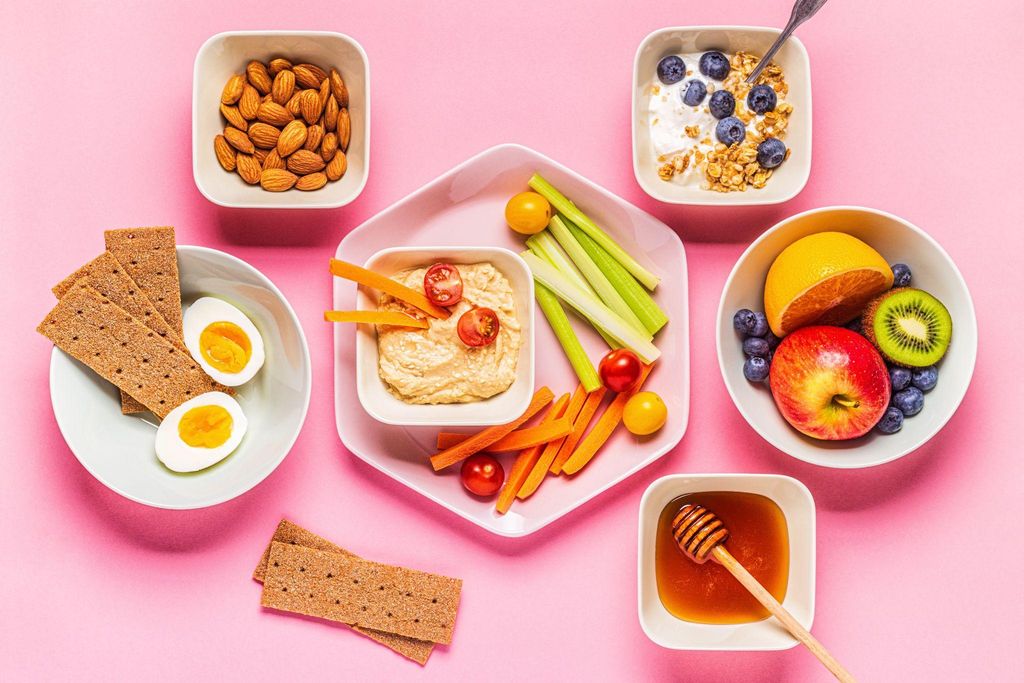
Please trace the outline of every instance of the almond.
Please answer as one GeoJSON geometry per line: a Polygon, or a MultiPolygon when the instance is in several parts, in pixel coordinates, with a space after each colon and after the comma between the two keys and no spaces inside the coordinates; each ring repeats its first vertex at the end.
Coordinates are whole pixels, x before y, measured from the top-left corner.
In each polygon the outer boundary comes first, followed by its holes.
{"type": "Polygon", "coordinates": [[[347,88],[340,74],[337,70],[332,68],[329,78],[332,92],[338,103],[339,107],[344,108],[348,106],[349,102],[349,96],[347,88]]]}
{"type": "Polygon", "coordinates": [[[273,149],[268,152],[266,157],[262,162],[263,169],[285,169],[286,165],[284,161],[280,156],[277,150],[273,149]]]}
{"type": "Polygon", "coordinates": [[[300,102],[301,112],[303,117],[309,125],[316,124],[322,112],[322,104],[320,100],[318,91],[310,89],[304,91],[300,102]]]}
{"type": "Polygon", "coordinates": [[[246,131],[248,127],[248,123],[240,113],[238,107],[221,104],[220,107],[220,111],[229,124],[242,131],[246,131]]]}
{"type": "Polygon", "coordinates": [[[328,75],[320,68],[312,64],[304,63],[293,66],[293,71],[297,81],[303,88],[319,89],[321,83],[328,75]]]}
{"type": "Polygon", "coordinates": [[[223,135],[217,135],[214,140],[214,149],[217,160],[224,169],[229,172],[234,171],[236,166],[236,154],[235,150],[227,141],[223,135]]]}
{"type": "Polygon", "coordinates": [[[347,170],[347,158],[343,151],[339,150],[327,165],[324,172],[331,181],[335,181],[341,178],[347,170]]]}
{"type": "Polygon", "coordinates": [[[246,72],[250,83],[261,95],[266,95],[271,91],[272,85],[271,79],[266,67],[263,63],[255,60],[249,62],[246,68],[246,72]]]}
{"type": "Polygon", "coordinates": [[[282,127],[294,119],[294,117],[286,108],[279,104],[273,101],[260,103],[257,113],[257,118],[261,121],[273,125],[282,127]]]}
{"type": "Polygon", "coordinates": [[[294,116],[297,117],[301,115],[301,108],[302,90],[296,90],[286,105],[286,109],[294,116]]]}
{"type": "Polygon", "coordinates": [[[324,111],[324,122],[325,130],[330,131],[334,131],[336,128],[339,112],[339,107],[336,99],[332,93],[328,98],[324,111]]]}
{"type": "Polygon", "coordinates": [[[331,161],[338,149],[338,140],[336,134],[331,132],[325,134],[324,138],[321,144],[320,154],[322,159],[326,162],[331,161]]]}
{"type": "Polygon", "coordinates": [[[351,132],[351,122],[348,109],[343,107],[339,113],[337,128],[337,133],[339,140],[339,146],[341,150],[347,152],[350,140],[351,132]]]}
{"type": "Polygon", "coordinates": [[[281,71],[286,69],[290,70],[293,65],[289,60],[282,58],[274,58],[268,64],[268,72],[271,77],[275,77],[281,71]]]}
{"type": "Polygon", "coordinates": [[[303,146],[305,150],[315,151],[320,147],[325,132],[322,126],[314,125],[307,128],[307,136],[305,144],[303,146]]]}
{"type": "Polygon", "coordinates": [[[242,94],[245,83],[245,77],[241,75],[236,74],[231,76],[224,87],[221,97],[221,103],[230,105],[234,104],[238,101],[242,94]]]}
{"type": "Polygon", "coordinates": [[[252,120],[256,118],[258,108],[261,101],[258,91],[246,82],[241,97],[238,103],[238,109],[244,119],[248,120],[252,120]]]}
{"type": "Polygon", "coordinates": [[[260,162],[261,166],[265,166],[265,162],[269,154],[269,150],[257,147],[254,151],[253,156],[260,162]]]}
{"type": "Polygon", "coordinates": [[[272,94],[268,93],[261,98],[260,102],[263,103],[268,102],[272,102],[273,100],[272,94]]]}
{"type": "Polygon", "coordinates": [[[296,189],[306,191],[312,191],[322,188],[327,182],[327,176],[322,172],[316,172],[299,177],[295,185],[296,189]]]}
{"type": "Polygon", "coordinates": [[[260,180],[262,169],[259,161],[252,156],[247,154],[238,154],[236,159],[237,165],[237,171],[239,175],[249,185],[257,184],[260,180]]]}
{"type": "Polygon", "coordinates": [[[318,153],[307,150],[298,150],[287,158],[287,167],[289,171],[299,175],[304,175],[320,171],[325,168],[325,163],[318,153]]]}
{"type": "Polygon", "coordinates": [[[287,104],[293,93],[295,86],[295,78],[293,72],[289,70],[281,70],[274,78],[272,88],[273,101],[283,106],[287,104]]]}
{"type": "Polygon", "coordinates": [[[254,150],[254,146],[251,140],[245,133],[238,129],[231,126],[227,126],[224,131],[224,136],[227,142],[238,151],[248,154],[251,154],[254,150]]]}
{"type": "Polygon", "coordinates": [[[280,133],[279,129],[266,123],[260,122],[255,122],[250,127],[248,133],[251,140],[256,147],[267,149],[275,148],[279,139],[280,133]]]}
{"type": "Polygon", "coordinates": [[[302,147],[307,138],[307,130],[305,124],[300,120],[293,120],[287,124],[281,132],[276,145],[277,153],[282,157],[286,157],[302,147]]]}
{"type": "Polygon", "coordinates": [[[263,170],[259,180],[261,187],[265,190],[273,192],[280,192],[289,190],[294,186],[297,180],[297,176],[287,170],[274,168],[263,170]]]}
{"type": "Polygon", "coordinates": [[[321,83],[318,90],[319,96],[321,103],[321,107],[327,106],[326,105],[327,100],[331,93],[329,81],[326,77],[321,83]]]}

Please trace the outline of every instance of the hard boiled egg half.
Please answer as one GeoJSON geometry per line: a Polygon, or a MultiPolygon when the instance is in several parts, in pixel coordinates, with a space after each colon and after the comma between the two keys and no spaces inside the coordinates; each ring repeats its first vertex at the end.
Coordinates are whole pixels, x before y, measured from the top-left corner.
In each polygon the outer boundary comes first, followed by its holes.
{"type": "Polygon", "coordinates": [[[223,300],[211,297],[204,297],[195,301],[185,312],[183,318],[184,341],[191,355],[211,378],[224,385],[233,387],[241,385],[252,379],[262,366],[265,359],[264,343],[260,333],[246,315],[237,308],[223,300]]]}
{"type": "Polygon", "coordinates": [[[238,447],[247,430],[247,419],[237,401],[232,397],[222,392],[212,391],[200,395],[183,403],[175,408],[164,418],[157,431],[155,446],[157,458],[169,469],[176,472],[193,472],[207,468],[224,459],[238,447]]]}

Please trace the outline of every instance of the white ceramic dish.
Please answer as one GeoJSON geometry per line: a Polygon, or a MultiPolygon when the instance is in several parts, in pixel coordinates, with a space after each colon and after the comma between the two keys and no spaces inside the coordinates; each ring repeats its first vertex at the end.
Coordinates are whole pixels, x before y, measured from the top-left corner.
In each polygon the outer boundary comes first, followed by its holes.
{"type": "Polygon", "coordinates": [[[722,376],[735,405],[751,427],[776,448],[798,459],[818,465],[839,468],[862,468],[886,463],[912,452],[937,434],[955,412],[970,385],[977,353],[977,325],[973,304],[966,283],[950,256],[923,230],[892,214],[861,207],[824,207],[792,216],[769,229],[750,245],[737,262],[724,286],[717,319],[717,350],[722,376]],[[931,292],[947,306],[953,319],[953,338],[948,353],[939,363],[939,384],[926,395],[924,411],[905,420],[901,431],[890,436],[872,432],[858,440],[829,442],[812,439],[794,430],[780,415],[767,387],[751,385],[742,375],[743,356],[740,339],[732,327],[732,315],[739,309],[763,310],[764,279],[772,262],[785,247],[803,236],[824,231],[848,232],[876,249],[890,263],[908,263],[913,273],[912,286],[931,292]]]}
{"type": "Polygon", "coordinates": [[[234,31],[217,34],[208,39],[198,51],[194,63],[192,133],[194,180],[201,193],[214,204],[234,208],[285,209],[294,208],[323,209],[342,207],[357,198],[365,186],[369,172],[370,112],[370,84],[368,59],[361,45],[351,37],[340,33],[317,31],[234,31]],[[221,91],[232,74],[243,73],[248,62],[254,59],[265,61],[281,56],[295,63],[306,62],[316,64],[326,69],[337,68],[349,89],[352,134],[347,155],[347,171],[341,179],[316,191],[306,192],[295,190],[279,193],[265,191],[258,185],[248,185],[235,173],[227,173],[219,164],[213,151],[213,139],[222,132],[225,124],[219,110],[221,91]]]}
{"type": "Polygon", "coordinates": [[[50,393],[56,420],[66,443],[85,468],[103,484],[125,497],[150,506],[173,509],[190,509],[210,506],[235,498],[257,485],[275,469],[291,449],[305,419],[311,388],[311,364],[304,333],[290,305],[274,284],[252,266],[223,252],[196,246],[177,247],[183,306],[205,295],[221,298],[240,308],[261,332],[267,361],[254,379],[237,389],[237,398],[249,421],[249,430],[237,450],[223,461],[207,469],[191,474],[177,474],[163,467],[153,452],[157,421],[151,413],[129,417],[121,414],[119,393],[116,388],[55,347],[50,366],[50,393]]]}
{"type": "MultiPolygon", "coordinates": [[[[403,402],[388,391],[378,373],[379,358],[375,325],[358,325],[356,343],[357,392],[362,406],[375,419],[389,425],[423,426],[482,426],[510,422],[527,410],[534,391],[534,289],[532,276],[526,263],[515,253],[506,249],[482,247],[396,247],[377,252],[364,264],[367,269],[386,275],[443,261],[457,265],[490,262],[508,279],[513,289],[518,319],[522,326],[522,342],[518,359],[516,378],[508,390],[487,400],[458,404],[418,405],[403,402]]],[[[376,310],[379,294],[360,287],[357,299],[357,310],[376,310]]]]}
{"type": "MultiPolygon", "coordinates": [[[[686,430],[689,406],[689,362],[686,257],[680,238],[661,222],[572,171],[533,150],[517,145],[500,145],[471,158],[351,231],[338,246],[336,258],[364,264],[374,253],[394,245],[398,236],[405,245],[473,245],[521,252],[525,248],[523,238],[509,230],[504,221],[504,207],[510,197],[524,190],[533,171],[540,172],[635,256],[664,278],[654,295],[671,319],[655,340],[663,354],[647,385],[668,403],[669,424],[654,436],[638,440],[621,428],[595,460],[574,478],[549,478],[529,500],[517,502],[505,516],[494,513],[494,499],[482,500],[470,495],[460,486],[458,466],[435,474],[427,461],[435,451],[437,427],[384,426],[357,407],[356,334],[350,325],[335,325],[335,405],[338,434],[347,449],[376,469],[488,531],[505,536],[523,536],[539,530],[668,453],[680,440],[686,430]]],[[[547,385],[556,393],[569,392],[579,383],[542,314],[534,316],[536,386],[547,385]]],[[[586,323],[574,319],[572,324],[595,362],[608,347],[586,323]]],[[[356,286],[335,277],[333,308],[351,311],[356,305],[356,286]]],[[[506,471],[512,460],[503,458],[506,471]]]]}
{"type": "MultiPolygon", "coordinates": [[[[668,612],[659,598],[655,570],[655,543],[658,519],[665,506],[676,497],[695,492],[732,491],[759,494],[772,499],[783,512],[787,523],[790,549],[788,585],[783,605],[808,631],[813,623],[815,604],[815,574],[816,514],[812,495],[804,484],[788,476],[765,474],[678,474],[662,477],[651,484],[642,497],[639,510],[638,561],[638,614],[642,629],[653,642],[665,648],[683,650],[784,650],[799,644],[776,620],[770,618],[756,622],[728,625],[703,624],[681,620],[668,612]]],[[[690,562],[680,551],[679,562],[690,562]]]]}
{"type": "Polygon", "coordinates": [[[811,78],[808,52],[798,38],[792,36],[772,60],[782,67],[790,87],[787,99],[794,107],[784,141],[791,150],[791,156],[773,174],[763,189],[748,188],[745,192],[721,193],[703,189],[700,184],[686,185],[660,180],[657,172],[659,165],[650,138],[649,128],[646,124],[648,105],[647,85],[656,75],[657,64],[664,56],[717,49],[730,54],[741,50],[757,55],[763,54],[779,34],[778,29],[758,27],[728,26],[665,27],[649,34],[641,43],[635,55],[633,71],[632,120],[633,166],[637,182],[646,193],[660,201],[676,204],[730,206],[775,204],[787,201],[799,194],[809,180],[811,165],[811,78]]]}

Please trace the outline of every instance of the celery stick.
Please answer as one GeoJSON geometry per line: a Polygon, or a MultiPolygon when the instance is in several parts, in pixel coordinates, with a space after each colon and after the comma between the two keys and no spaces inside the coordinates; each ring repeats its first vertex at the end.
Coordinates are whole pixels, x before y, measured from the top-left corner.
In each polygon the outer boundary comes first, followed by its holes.
{"type": "Polygon", "coordinates": [[[534,173],[528,184],[534,190],[546,198],[553,207],[578,226],[591,237],[642,284],[649,290],[654,291],[661,279],[643,267],[595,223],[580,211],[572,202],[538,174],[534,173]]]}
{"type": "Polygon", "coordinates": [[[538,303],[562,347],[587,394],[596,390],[602,385],[600,379],[594,366],[575,333],[565,312],[555,295],[548,289],[540,283],[535,283],[535,295],[538,303]]]}
{"type": "Polygon", "coordinates": [[[649,340],[653,338],[644,325],[594,261],[590,258],[577,240],[568,229],[559,215],[551,217],[549,229],[554,237],[576,265],[604,303],[649,340]]]}
{"type": "Polygon", "coordinates": [[[609,255],[600,245],[576,225],[568,221],[564,221],[565,226],[590,258],[611,283],[648,332],[655,335],[668,321],[668,317],[647,292],[623,266],[609,255]]]}
{"type": "Polygon", "coordinates": [[[597,298],[578,287],[553,266],[530,251],[526,251],[522,255],[537,281],[548,288],[566,303],[575,309],[596,327],[605,331],[614,339],[633,351],[646,363],[653,363],[660,355],[659,350],[647,339],[597,298]]]}

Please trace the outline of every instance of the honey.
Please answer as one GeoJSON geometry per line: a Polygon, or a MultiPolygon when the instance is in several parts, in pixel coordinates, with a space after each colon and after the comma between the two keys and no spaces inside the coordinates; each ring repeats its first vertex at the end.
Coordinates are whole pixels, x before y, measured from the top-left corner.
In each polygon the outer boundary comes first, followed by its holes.
{"type": "Polygon", "coordinates": [[[655,564],[658,592],[662,603],[671,614],[686,621],[710,624],[734,624],[758,621],[770,615],[724,567],[710,559],[705,564],[698,564],[687,557],[674,541],[671,527],[674,516],[682,505],[689,502],[702,505],[717,515],[731,533],[724,546],[781,604],[787,592],[789,565],[789,544],[787,523],[783,512],[773,500],[757,494],[734,492],[704,492],[682,495],[669,502],[660,515],[656,535],[655,564]]]}

